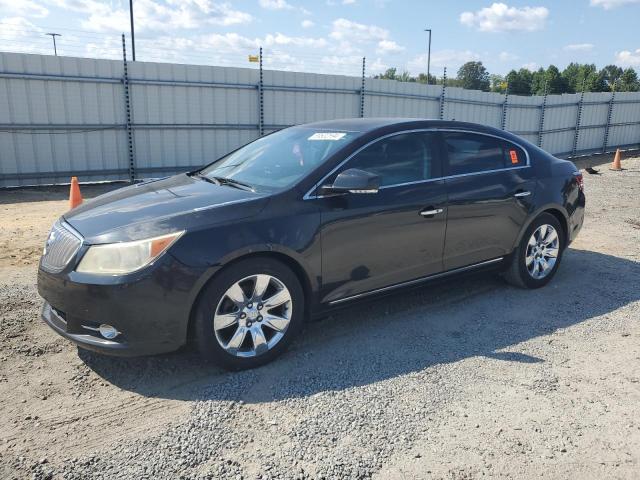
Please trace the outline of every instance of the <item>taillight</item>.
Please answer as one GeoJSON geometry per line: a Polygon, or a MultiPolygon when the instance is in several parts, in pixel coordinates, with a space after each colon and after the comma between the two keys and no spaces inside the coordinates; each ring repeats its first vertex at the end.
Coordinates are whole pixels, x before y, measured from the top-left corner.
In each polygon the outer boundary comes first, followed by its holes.
{"type": "Polygon", "coordinates": [[[579,172],[574,172],[574,176],[577,182],[580,191],[584,192],[584,181],[582,173],[578,171],[579,172]]]}

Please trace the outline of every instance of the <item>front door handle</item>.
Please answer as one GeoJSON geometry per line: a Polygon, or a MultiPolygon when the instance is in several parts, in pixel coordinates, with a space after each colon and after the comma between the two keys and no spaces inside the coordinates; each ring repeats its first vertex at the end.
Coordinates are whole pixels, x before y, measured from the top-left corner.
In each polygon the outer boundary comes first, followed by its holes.
{"type": "Polygon", "coordinates": [[[431,217],[437,214],[439,214],[443,212],[443,208],[438,208],[426,207],[428,208],[423,210],[419,213],[424,217],[431,217]]]}
{"type": "Polygon", "coordinates": [[[520,198],[525,197],[531,195],[531,192],[529,191],[521,191],[514,194],[514,197],[520,198]]]}

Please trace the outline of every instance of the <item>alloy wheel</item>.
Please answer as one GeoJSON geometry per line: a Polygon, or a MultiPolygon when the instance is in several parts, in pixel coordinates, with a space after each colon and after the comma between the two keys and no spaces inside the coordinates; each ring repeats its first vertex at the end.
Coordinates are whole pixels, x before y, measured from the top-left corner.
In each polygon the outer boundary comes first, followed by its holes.
{"type": "Polygon", "coordinates": [[[292,299],[289,291],[282,281],[275,277],[267,274],[256,274],[239,280],[229,287],[218,304],[214,315],[213,324],[216,338],[221,347],[230,354],[239,357],[254,357],[262,354],[273,348],[284,336],[290,323],[292,310],[292,299]]]}
{"type": "Polygon", "coordinates": [[[556,263],[559,252],[559,237],[557,232],[553,226],[547,224],[543,224],[534,231],[529,240],[526,249],[525,262],[528,273],[535,279],[539,280],[546,277],[553,269],[556,263]]]}

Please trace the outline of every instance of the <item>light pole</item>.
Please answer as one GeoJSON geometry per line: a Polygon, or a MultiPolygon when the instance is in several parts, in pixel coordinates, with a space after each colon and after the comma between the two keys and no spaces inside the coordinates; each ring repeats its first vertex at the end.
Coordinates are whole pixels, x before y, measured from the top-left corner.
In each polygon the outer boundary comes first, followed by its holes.
{"type": "Polygon", "coordinates": [[[427,84],[430,84],[430,62],[431,42],[432,30],[430,29],[425,29],[426,33],[427,31],[429,35],[428,42],[428,49],[427,68],[427,84]]]}
{"type": "Polygon", "coordinates": [[[135,48],[134,27],[133,1],[134,0],[129,0],[130,8],[130,26],[131,32],[132,54],[132,60],[135,61],[136,59],[135,48]]]}
{"type": "Polygon", "coordinates": [[[46,33],[46,35],[50,35],[51,36],[53,41],[54,51],[55,56],[57,56],[57,52],[56,41],[55,37],[57,36],[61,36],[61,34],[55,33],[46,33]]]}

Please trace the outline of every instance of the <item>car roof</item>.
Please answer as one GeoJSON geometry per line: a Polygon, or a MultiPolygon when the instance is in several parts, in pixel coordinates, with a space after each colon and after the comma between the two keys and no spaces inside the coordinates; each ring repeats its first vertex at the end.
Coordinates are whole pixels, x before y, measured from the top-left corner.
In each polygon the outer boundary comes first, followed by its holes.
{"type": "Polygon", "coordinates": [[[532,144],[524,139],[509,132],[485,125],[474,123],[451,120],[444,120],[417,118],[389,117],[372,118],[350,118],[320,121],[306,124],[298,125],[298,127],[311,128],[321,130],[337,130],[363,133],[363,134],[376,132],[380,134],[390,133],[407,129],[440,128],[457,129],[489,134],[498,136],[505,139],[517,142],[521,145],[532,147],[532,144]]]}
{"type": "Polygon", "coordinates": [[[389,117],[381,117],[377,118],[350,118],[320,121],[297,126],[315,128],[325,130],[342,130],[365,133],[387,127],[395,127],[398,129],[408,126],[412,128],[459,128],[483,131],[501,131],[484,125],[465,122],[415,118],[389,117]]]}

